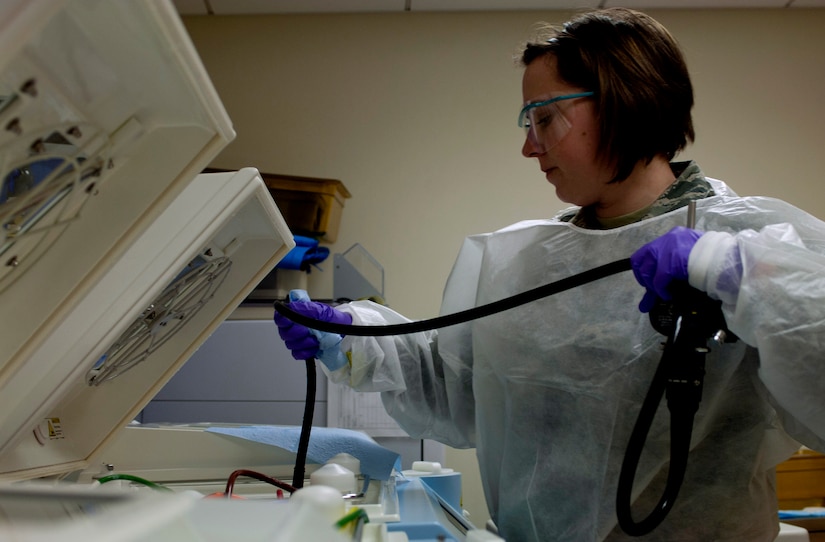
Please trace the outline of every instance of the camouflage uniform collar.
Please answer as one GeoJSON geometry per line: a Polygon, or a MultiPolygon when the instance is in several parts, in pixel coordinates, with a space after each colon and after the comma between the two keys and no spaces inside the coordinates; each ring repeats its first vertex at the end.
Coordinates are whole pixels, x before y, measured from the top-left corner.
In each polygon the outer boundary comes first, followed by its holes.
{"type": "Polygon", "coordinates": [[[676,178],[667,190],[654,202],[650,206],[626,215],[609,219],[598,219],[591,207],[572,209],[562,215],[558,219],[586,229],[610,229],[641,221],[670,212],[686,205],[689,201],[714,196],[713,188],[694,161],[672,162],[671,168],[676,178]]]}

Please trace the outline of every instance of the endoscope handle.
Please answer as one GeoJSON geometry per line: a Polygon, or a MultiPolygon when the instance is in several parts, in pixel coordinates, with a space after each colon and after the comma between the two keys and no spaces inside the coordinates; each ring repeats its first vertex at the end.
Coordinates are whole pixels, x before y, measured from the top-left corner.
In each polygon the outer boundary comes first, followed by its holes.
{"type": "Polygon", "coordinates": [[[701,400],[705,370],[705,357],[709,351],[708,342],[716,333],[715,325],[707,325],[716,318],[707,318],[715,313],[716,308],[706,303],[704,299],[711,300],[702,293],[688,287],[679,293],[671,305],[672,311],[671,317],[676,316],[669,333],[663,360],[667,367],[666,394],[668,408],[673,415],[686,415],[692,417],[698,409],[701,400]]]}
{"type": "MultiPolygon", "coordinates": [[[[691,342],[700,342],[703,335],[705,339],[719,339],[719,342],[734,342],[738,339],[728,328],[721,307],[721,301],[713,300],[705,293],[692,287],[687,282],[680,281],[671,283],[670,288],[673,300],[667,301],[659,299],[650,310],[649,317],[652,327],[661,334],[673,339],[680,325],[680,318],[687,327],[688,337],[692,337],[691,342]]],[[[681,344],[687,339],[682,339],[681,344]]]]}
{"type": "Polygon", "coordinates": [[[738,339],[727,327],[721,308],[721,302],[710,298],[707,294],[689,286],[686,282],[672,284],[673,302],[658,307],[655,316],[651,310],[651,321],[656,329],[669,336],[664,357],[668,366],[666,394],[670,411],[695,414],[701,400],[706,358],[712,342],[734,342],[738,339]]]}

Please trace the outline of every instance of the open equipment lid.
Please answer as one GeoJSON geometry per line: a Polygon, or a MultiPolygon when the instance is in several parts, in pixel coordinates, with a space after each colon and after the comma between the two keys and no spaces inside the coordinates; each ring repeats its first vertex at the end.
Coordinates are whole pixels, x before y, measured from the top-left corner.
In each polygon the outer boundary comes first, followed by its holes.
{"type": "MultiPolygon", "coordinates": [[[[86,468],[91,460],[134,418],[191,355],[294,245],[291,234],[256,169],[246,168],[238,172],[199,175],[77,302],[72,305],[50,335],[27,350],[31,353],[12,376],[0,383],[0,480],[18,480],[55,476],[86,468]]],[[[231,373],[231,359],[226,368],[231,373]]]]}
{"type": "Polygon", "coordinates": [[[11,0],[0,3],[0,375],[0,480],[18,480],[59,475],[85,467],[89,459],[132,419],[212,331],[294,244],[291,234],[255,168],[220,174],[198,175],[234,137],[232,125],[171,2],[164,0],[118,2],[77,0],[11,0]]]}
{"type": "Polygon", "coordinates": [[[95,283],[234,136],[231,123],[172,5],[164,1],[138,2],[39,1],[11,0],[0,6],[0,262],[0,385],[9,379],[95,283]]]}

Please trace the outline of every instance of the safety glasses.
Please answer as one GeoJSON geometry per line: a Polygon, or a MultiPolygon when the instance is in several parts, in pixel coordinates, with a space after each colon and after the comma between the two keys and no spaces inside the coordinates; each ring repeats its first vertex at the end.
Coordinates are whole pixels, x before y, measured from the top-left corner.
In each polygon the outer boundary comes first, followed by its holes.
{"type": "Polygon", "coordinates": [[[543,101],[526,104],[520,111],[518,125],[525,129],[527,138],[538,152],[546,152],[560,142],[572,126],[560,109],[559,102],[572,99],[593,96],[594,92],[583,92],[559,96],[543,101]]]}

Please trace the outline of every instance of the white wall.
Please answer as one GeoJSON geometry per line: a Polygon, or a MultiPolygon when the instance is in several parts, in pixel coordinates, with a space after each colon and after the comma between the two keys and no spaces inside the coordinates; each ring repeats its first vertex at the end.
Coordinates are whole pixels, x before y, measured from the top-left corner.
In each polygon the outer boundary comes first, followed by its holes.
{"type": "MultiPolygon", "coordinates": [[[[185,18],[185,23],[233,121],[239,137],[212,164],[224,168],[255,167],[265,172],[341,179],[353,195],[345,207],[339,236],[331,251],[342,252],[358,241],[386,267],[386,299],[392,307],[412,318],[426,318],[437,314],[442,288],[463,236],[494,229],[524,218],[548,217],[562,206],[532,160],[519,156],[522,134],[515,121],[521,100],[520,71],[512,59],[535,21],[566,21],[569,12],[495,12],[454,14],[311,15],[185,18]]],[[[651,11],[683,44],[695,82],[697,143],[682,156],[696,159],[707,174],[728,181],[740,194],[777,196],[825,218],[825,197],[819,180],[825,157],[825,9],[784,9],[780,10],[675,10],[651,11]]],[[[487,518],[472,452],[450,451],[447,463],[465,473],[465,506],[479,524],[487,518]]],[[[331,264],[326,271],[310,274],[310,293],[319,298],[332,296],[331,264]]]]}

